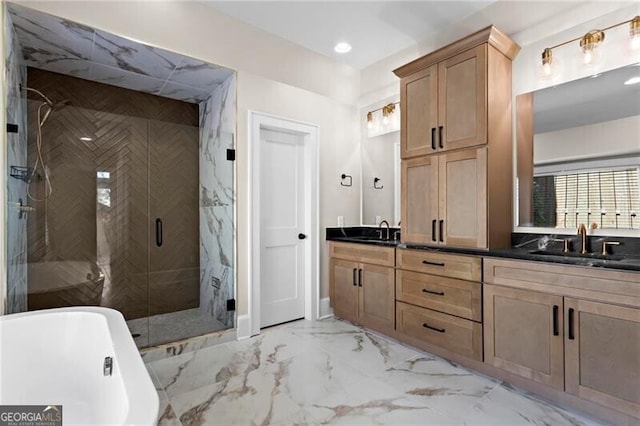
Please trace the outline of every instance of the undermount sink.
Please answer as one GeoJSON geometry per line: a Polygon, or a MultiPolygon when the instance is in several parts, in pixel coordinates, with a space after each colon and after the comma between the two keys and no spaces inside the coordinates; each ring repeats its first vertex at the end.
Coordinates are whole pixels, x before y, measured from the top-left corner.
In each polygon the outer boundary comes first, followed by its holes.
{"type": "Polygon", "coordinates": [[[615,261],[619,261],[624,259],[624,256],[611,254],[604,255],[600,253],[591,253],[583,254],[575,252],[553,252],[545,250],[534,250],[529,253],[535,255],[550,256],[554,256],[575,258],[588,259],[593,259],[615,261]]]}

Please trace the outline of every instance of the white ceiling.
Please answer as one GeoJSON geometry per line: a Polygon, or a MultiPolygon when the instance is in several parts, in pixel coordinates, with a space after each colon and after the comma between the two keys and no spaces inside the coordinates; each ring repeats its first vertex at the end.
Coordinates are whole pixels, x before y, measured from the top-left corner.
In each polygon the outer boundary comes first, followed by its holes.
{"type": "Polygon", "coordinates": [[[307,0],[289,1],[256,0],[250,1],[232,1],[198,0],[222,13],[358,69],[362,69],[380,60],[411,46],[422,42],[455,25],[464,27],[465,31],[474,31],[493,23],[509,34],[515,34],[569,9],[585,4],[579,1],[501,0],[434,1],[429,0],[415,1],[311,1],[307,0]],[[353,50],[345,54],[334,53],[333,46],[340,41],[347,41],[353,46],[353,50]]]}

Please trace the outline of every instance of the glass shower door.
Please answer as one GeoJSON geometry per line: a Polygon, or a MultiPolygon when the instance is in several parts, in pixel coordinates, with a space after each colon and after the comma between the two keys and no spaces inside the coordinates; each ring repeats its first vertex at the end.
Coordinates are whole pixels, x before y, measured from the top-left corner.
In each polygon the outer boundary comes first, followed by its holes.
{"type": "Polygon", "coordinates": [[[198,169],[199,147],[199,127],[177,124],[166,121],[150,120],[148,149],[150,161],[149,174],[149,215],[150,219],[149,264],[149,333],[151,346],[178,340],[211,331],[211,319],[203,318],[199,315],[199,291],[200,277],[199,254],[200,245],[199,234],[199,176],[198,169]]]}

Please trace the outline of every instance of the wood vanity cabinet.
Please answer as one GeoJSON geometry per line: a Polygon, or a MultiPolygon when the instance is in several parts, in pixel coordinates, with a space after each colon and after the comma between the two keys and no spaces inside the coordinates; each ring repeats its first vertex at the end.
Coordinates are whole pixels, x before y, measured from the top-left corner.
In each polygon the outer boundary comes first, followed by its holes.
{"type": "Polygon", "coordinates": [[[562,318],[563,312],[563,298],[560,296],[484,284],[485,331],[485,362],[523,377],[560,389],[564,389],[564,367],[562,318]]]}
{"type": "Polygon", "coordinates": [[[513,41],[492,26],[396,69],[394,73],[401,78],[400,88],[402,116],[401,121],[402,242],[436,244],[460,247],[491,248],[509,246],[512,227],[511,213],[512,171],[511,84],[511,61],[520,49],[513,41]]]}
{"type": "Polygon", "coordinates": [[[424,250],[396,249],[396,331],[401,339],[429,351],[436,347],[477,360],[482,360],[482,330],[481,297],[482,287],[480,283],[481,273],[481,258],[470,256],[429,252],[424,250]]]}
{"type": "Polygon", "coordinates": [[[487,148],[483,147],[414,158],[401,162],[401,185],[403,241],[425,244],[483,248],[487,246],[487,183],[486,179],[487,157],[487,148]]]}
{"type": "Polygon", "coordinates": [[[532,262],[484,258],[484,302],[485,336],[484,340],[485,362],[512,373],[565,391],[578,397],[640,419],[640,273],[532,262]]]}
{"type": "Polygon", "coordinates": [[[395,296],[394,257],[395,249],[391,247],[379,247],[361,244],[352,244],[336,242],[330,242],[330,302],[335,314],[340,317],[382,332],[393,333],[395,322],[395,296]]]}
{"type": "Polygon", "coordinates": [[[482,44],[421,70],[401,80],[401,105],[406,105],[401,120],[405,130],[401,136],[401,158],[407,158],[478,145],[487,143],[486,123],[487,115],[486,111],[487,73],[486,63],[487,59],[487,44],[482,44]]]}
{"type": "Polygon", "coordinates": [[[640,419],[640,309],[565,297],[565,313],[571,321],[567,321],[568,330],[565,339],[565,391],[579,397],[614,409],[640,419]]]}

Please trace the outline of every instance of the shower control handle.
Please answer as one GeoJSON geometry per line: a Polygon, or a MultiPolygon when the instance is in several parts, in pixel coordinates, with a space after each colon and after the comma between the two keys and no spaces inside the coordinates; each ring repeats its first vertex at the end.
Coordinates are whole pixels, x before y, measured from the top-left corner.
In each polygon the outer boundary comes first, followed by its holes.
{"type": "Polygon", "coordinates": [[[156,220],[156,246],[161,247],[163,243],[163,226],[162,219],[158,218],[156,220]]]}

